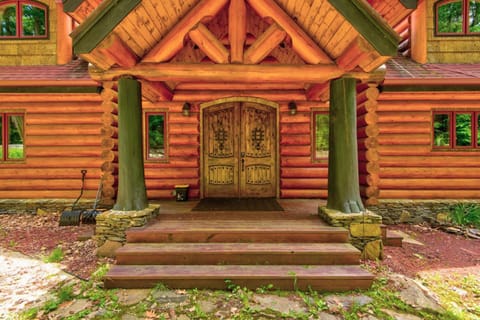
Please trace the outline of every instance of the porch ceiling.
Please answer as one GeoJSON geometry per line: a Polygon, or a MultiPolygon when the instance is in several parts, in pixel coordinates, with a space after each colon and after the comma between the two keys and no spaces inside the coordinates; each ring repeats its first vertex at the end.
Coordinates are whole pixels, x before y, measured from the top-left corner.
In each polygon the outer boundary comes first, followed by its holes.
{"type": "Polygon", "coordinates": [[[109,80],[129,74],[142,79],[149,100],[171,100],[177,90],[192,90],[201,88],[200,83],[207,83],[210,88],[220,90],[227,87],[225,82],[245,90],[263,88],[267,85],[262,82],[276,83],[279,89],[303,90],[309,99],[318,98],[325,89],[327,81],[346,73],[367,74],[375,70],[397,52],[398,37],[384,19],[364,0],[174,0],[166,1],[144,0],[105,0],[96,7],[97,0],[67,0],[65,6],[79,19],[88,16],[72,34],[75,52],[94,65],[91,74],[96,80],[109,80]],[[86,11],[81,15],[74,9],[82,6],[96,9],[87,16],[86,11]]]}

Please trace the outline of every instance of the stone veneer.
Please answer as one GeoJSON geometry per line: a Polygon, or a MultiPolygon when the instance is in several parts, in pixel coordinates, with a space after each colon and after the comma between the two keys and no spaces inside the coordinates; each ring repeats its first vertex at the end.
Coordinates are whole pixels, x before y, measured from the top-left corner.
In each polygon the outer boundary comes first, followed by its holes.
{"type": "Polygon", "coordinates": [[[138,211],[128,211],[108,210],[96,216],[96,226],[94,238],[99,246],[105,243],[107,240],[115,242],[124,243],[126,242],[126,235],[125,233],[128,228],[145,226],[150,219],[158,215],[160,205],[156,204],[150,204],[148,208],[138,211]]]}
{"type": "MultiPolygon", "coordinates": [[[[74,200],[70,199],[0,199],[0,214],[36,214],[38,208],[50,212],[61,212],[65,210],[71,210],[74,200]]],[[[94,200],[84,200],[80,199],[75,208],[80,210],[85,209],[92,209],[94,204],[94,200]]]]}
{"type": "Polygon", "coordinates": [[[448,199],[442,200],[395,200],[383,199],[385,200],[380,200],[378,205],[372,205],[368,206],[368,209],[376,213],[382,217],[384,224],[409,223],[419,223],[424,221],[428,221],[435,217],[440,213],[448,213],[451,206],[456,204],[465,203],[476,203],[480,205],[480,199],[473,200],[452,200],[448,199]]]}
{"type": "Polygon", "coordinates": [[[371,259],[375,259],[382,258],[382,253],[383,249],[381,228],[382,222],[382,217],[368,210],[362,213],[345,213],[335,210],[328,209],[320,206],[318,211],[321,218],[331,226],[344,227],[348,229],[350,234],[350,243],[362,252],[362,258],[371,259]]]}

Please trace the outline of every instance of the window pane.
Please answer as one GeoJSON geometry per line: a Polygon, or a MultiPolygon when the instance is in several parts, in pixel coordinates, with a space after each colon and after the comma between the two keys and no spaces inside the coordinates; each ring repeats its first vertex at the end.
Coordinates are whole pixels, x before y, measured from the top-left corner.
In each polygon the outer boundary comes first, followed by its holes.
{"type": "Polygon", "coordinates": [[[329,115],[325,114],[317,113],[315,116],[315,159],[324,158],[328,158],[329,144],[329,115]]]}
{"type": "Polygon", "coordinates": [[[480,32],[480,0],[475,0],[477,1],[469,1],[469,17],[468,32],[480,32]]]}
{"type": "Polygon", "coordinates": [[[43,36],[46,34],[45,23],[46,13],[44,9],[30,5],[22,5],[22,18],[23,36],[43,36]]]}
{"type": "Polygon", "coordinates": [[[161,159],[165,157],[165,150],[164,131],[165,125],[164,121],[165,117],[164,114],[149,114],[147,118],[148,120],[148,142],[147,149],[148,158],[153,159],[161,159]]]}
{"type": "Polygon", "coordinates": [[[7,140],[8,138],[7,145],[7,159],[24,159],[24,136],[23,138],[24,125],[23,116],[19,115],[11,115],[7,117],[8,121],[8,133],[7,140]]]}
{"type": "Polygon", "coordinates": [[[444,147],[450,145],[450,114],[434,114],[434,121],[433,125],[434,131],[434,139],[433,143],[434,147],[444,147]]]}
{"type": "Polygon", "coordinates": [[[456,119],[455,123],[456,129],[455,127],[456,135],[456,146],[472,146],[472,114],[468,113],[469,114],[456,114],[455,119],[456,119]]]}
{"type": "Polygon", "coordinates": [[[16,31],[17,27],[16,20],[16,5],[12,4],[7,4],[9,5],[1,5],[0,8],[0,36],[17,36],[16,31]]]}
{"type": "Polygon", "coordinates": [[[456,1],[454,2],[450,2],[439,6],[437,13],[437,31],[440,33],[463,33],[462,27],[463,23],[462,14],[463,9],[462,1],[456,1]]]}
{"type": "Polygon", "coordinates": [[[3,160],[3,154],[4,156],[3,149],[4,149],[3,144],[3,117],[4,116],[0,115],[0,161],[3,160]]]}

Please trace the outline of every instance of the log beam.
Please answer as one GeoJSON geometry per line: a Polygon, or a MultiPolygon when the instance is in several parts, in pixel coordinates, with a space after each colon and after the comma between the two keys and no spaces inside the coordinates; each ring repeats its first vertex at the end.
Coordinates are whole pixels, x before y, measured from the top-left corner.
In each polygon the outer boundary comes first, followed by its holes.
{"type": "Polygon", "coordinates": [[[188,34],[191,40],[213,61],[217,63],[225,64],[229,62],[229,52],[221,42],[217,39],[215,35],[210,32],[206,26],[202,23],[198,23],[195,27],[190,30],[188,34]]]}
{"type": "Polygon", "coordinates": [[[288,83],[296,82],[309,83],[322,83],[332,79],[337,78],[343,75],[344,71],[333,64],[325,65],[265,65],[205,64],[169,64],[141,63],[131,68],[118,68],[114,67],[106,71],[104,71],[94,68],[90,69],[91,78],[97,81],[105,81],[119,78],[123,75],[131,75],[135,77],[152,81],[195,82],[214,82],[259,83],[265,82],[288,83]]]}
{"type": "Polygon", "coordinates": [[[185,37],[189,31],[205,17],[213,17],[227,4],[228,0],[205,0],[200,2],[177,24],[176,24],[170,32],[144,57],[143,62],[155,62],[155,63],[168,61],[176,55],[183,47],[185,37]]]}
{"type": "Polygon", "coordinates": [[[257,39],[246,51],[244,55],[244,63],[249,64],[255,64],[259,63],[286,38],[286,32],[276,23],[274,23],[261,35],[257,39]]]}
{"type": "Polygon", "coordinates": [[[152,82],[144,80],[141,80],[142,88],[142,95],[146,98],[152,103],[160,101],[171,101],[173,97],[173,93],[171,89],[163,82],[152,82]]]}
{"type": "Polygon", "coordinates": [[[251,7],[263,18],[271,18],[289,35],[292,41],[292,48],[306,63],[313,64],[327,64],[332,62],[329,56],[310,38],[274,0],[247,0],[251,7]]]}
{"type": "Polygon", "coordinates": [[[132,67],[137,64],[138,58],[136,55],[117,35],[113,33],[104,40],[96,49],[111,60],[115,61],[116,64],[122,67],[132,67]]]}
{"type": "Polygon", "coordinates": [[[246,27],[247,21],[246,17],[247,13],[245,2],[244,0],[231,0],[229,8],[229,36],[228,34],[230,45],[230,63],[243,63],[243,58],[244,46],[246,41],[247,25],[246,27]]]}
{"type": "Polygon", "coordinates": [[[63,3],[62,1],[56,0],[57,26],[57,64],[66,64],[72,60],[73,49],[72,44],[72,40],[69,36],[72,30],[73,23],[72,18],[65,13],[63,3]]]}
{"type": "Polygon", "coordinates": [[[306,96],[307,100],[316,101],[320,100],[321,101],[328,101],[330,96],[329,87],[330,89],[330,85],[329,81],[324,83],[314,84],[309,87],[306,92],[306,96]]]}

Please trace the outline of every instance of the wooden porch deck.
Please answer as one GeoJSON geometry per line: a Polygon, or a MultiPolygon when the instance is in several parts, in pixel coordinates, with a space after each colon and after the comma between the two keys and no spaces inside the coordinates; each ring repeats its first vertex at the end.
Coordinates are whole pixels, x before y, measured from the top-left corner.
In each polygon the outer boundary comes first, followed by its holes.
{"type": "Polygon", "coordinates": [[[347,229],[327,226],[319,217],[317,213],[320,200],[282,200],[278,201],[285,211],[217,211],[209,212],[191,211],[198,201],[177,202],[171,201],[160,202],[160,215],[146,226],[127,231],[127,244],[117,251],[117,264],[111,268],[105,278],[105,285],[110,288],[119,287],[129,288],[154,286],[160,282],[172,288],[199,288],[222,289],[226,287],[225,280],[230,280],[237,284],[253,289],[262,286],[272,284],[277,288],[286,290],[305,289],[339,291],[369,287],[373,279],[372,275],[360,268],[359,263],[360,252],[349,243],[347,229]]]}

